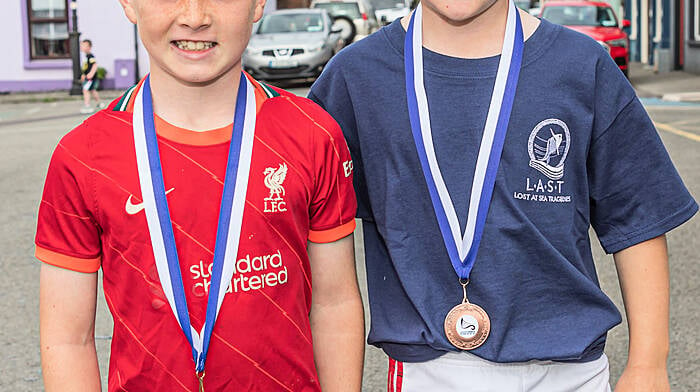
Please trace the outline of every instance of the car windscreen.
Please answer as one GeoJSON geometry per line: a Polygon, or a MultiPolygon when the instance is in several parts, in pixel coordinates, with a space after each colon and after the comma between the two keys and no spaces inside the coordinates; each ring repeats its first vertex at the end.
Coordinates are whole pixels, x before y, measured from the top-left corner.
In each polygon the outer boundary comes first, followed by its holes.
{"type": "Polygon", "coordinates": [[[372,0],[371,2],[375,9],[380,10],[386,9],[401,8],[405,7],[403,1],[399,0],[372,0]]]}
{"type": "Polygon", "coordinates": [[[257,31],[258,34],[294,33],[303,32],[316,32],[323,31],[323,20],[321,15],[317,13],[299,13],[297,14],[273,14],[267,15],[263,18],[257,31]]]}
{"type": "Polygon", "coordinates": [[[362,17],[358,7],[357,3],[335,2],[331,2],[329,3],[316,3],[314,8],[318,8],[327,10],[332,17],[345,16],[351,19],[358,19],[362,17]]]}
{"type": "Polygon", "coordinates": [[[542,17],[555,24],[574,26],[578,25],[583,26],[593,26],[614,27],[618,25],[616,18],[611,8],[607,7],[589,6],[546,6],[543,11],[542,17]]]}

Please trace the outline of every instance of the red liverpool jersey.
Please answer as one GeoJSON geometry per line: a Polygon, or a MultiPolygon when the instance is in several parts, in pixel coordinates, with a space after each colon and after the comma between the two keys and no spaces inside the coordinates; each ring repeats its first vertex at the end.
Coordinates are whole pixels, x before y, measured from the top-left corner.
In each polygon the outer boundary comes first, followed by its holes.
{"type": "MultiPolygon", "coordinates": [[[[308,100],[255,83],[257,115],[253,153],[235,273],[215,325],[206,365],[205,389],[215,391],[320,391],[314,362],[309,319],[312,285],[306,242],[333,242],[353,232],[356,202],[353,194],[350,155],[339,127],[324,111],[308,100]],[[278,187],[285,189],[280,200],[278,187]]],[[[173,314],[159,282],[141,196],[135,155],[129,97],[125,96],[108,109],[95,114],[61,140],[52,156],[39,211],[35,256],[46,263],[81,272],[96,272],[101,266],[104,273],[104,293],[115,322],[109,371],[109,391],[196,391],[198,387],[191,349],[173,314]]],[[[199,331],[205,318],[217,224],[232,126],[205,132],[195,132],[175,127],[156,117],[156,126],[165,186],[191,321],[199,331]]]]}

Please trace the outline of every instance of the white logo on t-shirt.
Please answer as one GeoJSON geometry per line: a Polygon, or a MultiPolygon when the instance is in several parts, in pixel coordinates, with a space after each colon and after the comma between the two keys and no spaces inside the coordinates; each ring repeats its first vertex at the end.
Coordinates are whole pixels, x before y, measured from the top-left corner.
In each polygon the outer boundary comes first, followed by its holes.
{"type": "Polygon", "coordinates": [[[352,160],[348,160],[348,161],[343,162],[344,174],[346,178],[350,176],[352,174],[353,168],[353,162],[352,160]]]}
{"type": "MultiPolygon", "coordinates": [[[[144,209],[145,207],[143,202],[134,204],[132,203],[132,199],[133,195],[129,195],[129,196],[126,202],[125,207],[126,213],[130,215],[134,215],[138,213],[144,209]]],[[[165,192],[166,195],[173,191],[174,189],[173,187],[165,192]]]]}
{"type": "Polygon", "coordinates": [[[564,165],[570,146],[570,133],[567,125],[562,121],[558,119],[547,119],[539,123],[533,130],[530,135],[528,142],[528,150],[530,158],[529,165],[553,180],[558,180],[563,177],[564,169],[564,165]]]}
{"type": "Polygon", "coordinates": [[[264,181],[265,186],[269,189],[270,192],[268,197],[264,198],[264,212],[282,212],[287,211],[286,204],[284,200],[285,190],[282,185],[286,177],[288,169],[287,165],[284,163],[280,163],[278,168],[270,167],[266,168],[264,171],[265,176],[264,181]]]}
{"type": "Polygon", "coordinates": [[[568,203],[572,201],[572,196],[566,193],[564,177],[564,165],[570,148],[571,138],[569,128],[562,120],[551,118],[539,122],[531,132],[528,140],[529,166],[541,173],[548,178],[542,178],[536,175],[524,177],[524,189],[518,190],[513,193],[514,199],[532,202],[561,203],[568,203]]]}

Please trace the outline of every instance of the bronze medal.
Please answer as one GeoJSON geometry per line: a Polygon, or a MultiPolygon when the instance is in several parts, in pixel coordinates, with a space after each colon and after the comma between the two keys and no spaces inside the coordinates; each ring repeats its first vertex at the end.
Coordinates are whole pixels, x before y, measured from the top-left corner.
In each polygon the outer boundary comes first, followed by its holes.
{"type": "Polygon", "coordinates": [[[445,318],[444,327],[446,336],[452,345],[462,350],[470,350],[480,347],[486,340],[490,332],[490,319],[488,315],[480,306],[470,303],[467,297],[467,292],[466,288],[469,283],[469,278],[465,281],[460,280],[463,290],[463,299],[462,303],[452,308],[445,318]]]}
{"type": "Polygon", "coordinates": [[[490,320],[486,312],[480,306],[472,304],[467,301],[452,308],[445,318],[444,327],[446,335],[451,344],[462,350],[472,350],[482,345],[486,340],[490,331],[490,320]]]}

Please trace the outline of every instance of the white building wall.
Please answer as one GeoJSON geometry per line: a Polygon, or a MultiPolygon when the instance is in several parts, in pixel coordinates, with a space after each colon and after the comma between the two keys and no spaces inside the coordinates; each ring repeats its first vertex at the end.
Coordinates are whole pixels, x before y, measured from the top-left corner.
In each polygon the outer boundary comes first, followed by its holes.
{"type": "MultiPolygon", "coordinates": [[[[4,37],[4,48],[2,57],[0,59],[0,80],[11,80],[15,81],[34,80],[71,79],[71,74],[70,69],[52,69],[30,70],[24,68],[24,52],[25,36],[23,33],[26,26],[23,22],[24,15],[21,7],[25,7],[25,0],[2,0],[3,13],[5,16],[0,24],[0,36],[4,37]]],[[[50,60],[43,63],[48,63],[53,62],[50,60]]]]}
{"type": "MultiPolygon", "coordinates": [[[[120,59],[134,59],[134,33],[133,26],[126,17],[121,6],[117,0],[102,0],[96,1],[78,0],[78,27],[81,34],[81,39],[90,39],[93,44],[93,54],[96,58],[99,65],[107,70],[107,77],[111,79],[115,77],[114,61],[120,59]]],[[[148,66],[142,63],[141,68],[148,66]]]]}

